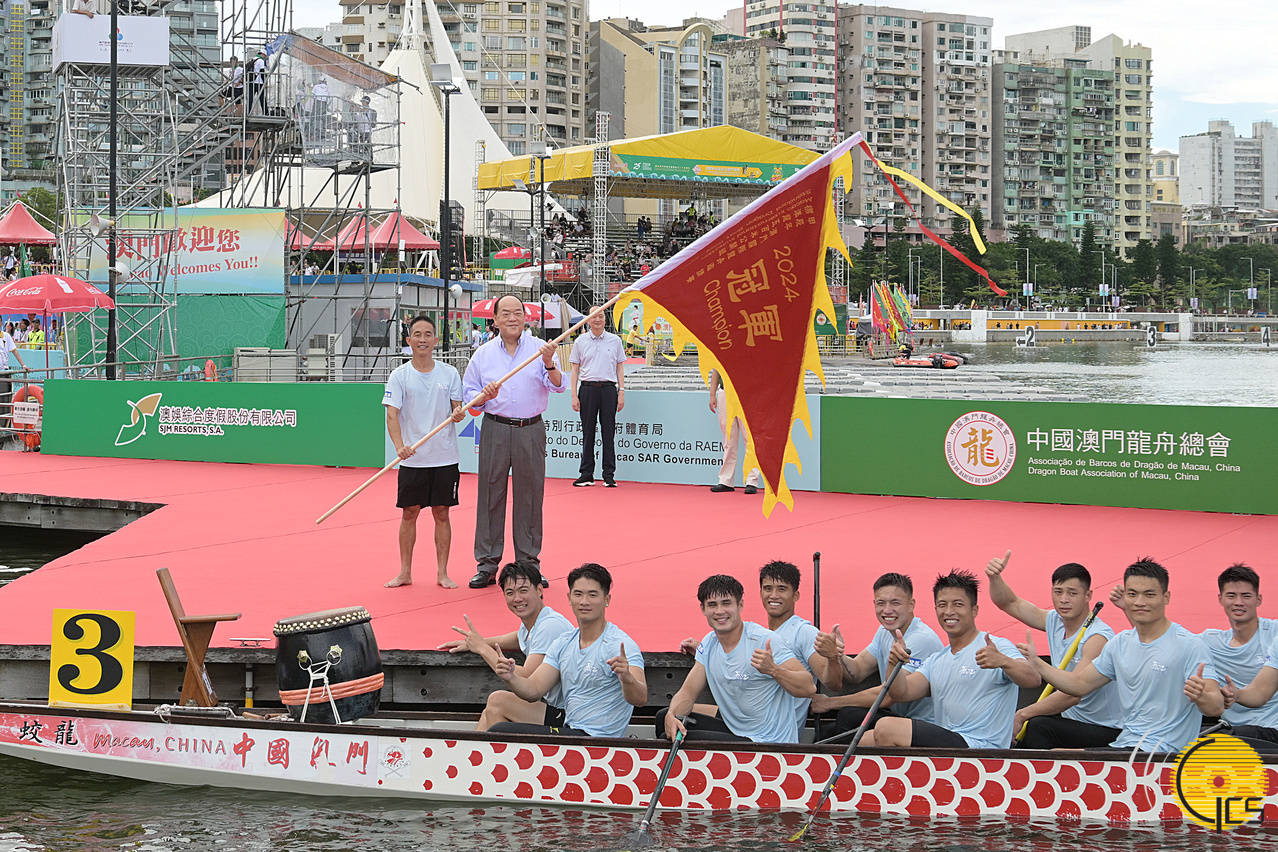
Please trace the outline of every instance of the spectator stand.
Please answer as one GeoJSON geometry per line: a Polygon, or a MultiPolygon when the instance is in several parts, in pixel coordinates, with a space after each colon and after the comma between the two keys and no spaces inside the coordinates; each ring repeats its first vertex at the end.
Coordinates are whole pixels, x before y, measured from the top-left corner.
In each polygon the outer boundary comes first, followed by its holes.
{"type": "MultiPolygon", "coordinates": [[[[547,280],[547,289],[564,297],[580,310],[604,300],[651,270],[717,223],[702,202],[724,200],[741,203],[757,197],[816,158],[812,152],[727,125],[656,136],[607,141],[554,150],[544,164],[547,194],[554,196],[565,209],[546,219],[547,260],[564,267],[547,280]],[[677,202],[678,213],[669,217],[614,217],[607,209],[608,199],[657,199],[677,202]],[[596,163],[608,163],[603,181],[598,179],[596,163]],[[604,257],[595,257],[602,244],[604,257]]],[[[533,157],[523,156],[479,165],[477,189],[492,192],[514,189],[530,175],[533,157]]]]}

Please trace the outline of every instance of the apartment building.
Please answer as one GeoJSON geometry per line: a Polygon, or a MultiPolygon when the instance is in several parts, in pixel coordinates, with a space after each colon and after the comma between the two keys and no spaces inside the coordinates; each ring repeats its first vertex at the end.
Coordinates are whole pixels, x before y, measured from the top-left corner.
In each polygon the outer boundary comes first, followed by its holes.
{"type": "Polygon", "coordinates": [[[1187,206],[1234,207],[1245,209],[1278,210],[1278,128],[1270,121],[1253,122],[1251,136],[1238,136],[1230,121],[1209,121],[1207,132],[1179,137],[1180,201],[1187,206]]]}
{"type": "Polygon", "coordinates": [[[0,205],[5,205],[19,194],[35,187],[54,188],[53,166],[54,150],[54,82],[51,68],[53,13],[56,8],[47,0],[31,0],[24,2],[10,0],[3,8],[3,38],[0,42],[0,138],[0,205]]]}
{"type": "Polygon", "coordinates": [[[1179,154],[1160,149],[1151,155],[1152,180],[1155,202],[1179,204],[1179,154]]]}
{"type": "Polygon", "coordinates": [[[631,18],[592,21],[590,34],[588,114],[592,116],[598,111],[610,112],[610,137],[623,138],[682,131],[725,124],[727,119],[728,58],[714,38],[716,29],[706,20],[689,20],[676,27],[651,27],[631,18]]]}
{"type": "Polygon", "coordinates": [[[835,144],[838,131],[836,111],[836,78],[838,70],[836,55],[836,5],[818,0],[791,2],[780,0],[746,0],[742,35],[748,38],[771,36],[783,41],[788,52],[785,135],[780,138],[787,143],[823,153],[835,144]]]}
{"type": "Polygon", "coordinates": [[[554,148],[586,143],[593,132],[593,117],[586,112],[586,70],[588,26],[586,0],[490,0],[486,2],[460,3],[444,0],[436,5],[468,84],[487,119],[513,155],[528,154],[530,141],[544,139],[554,148]]]}
{"type": "Polygon", "coordinates": [[[715,47],[727,57],[727,123],[775,139],[785,139],[788,133],[789,103],[787,99],[789,51],[783,42],[769,36],[750,38],[722,34],[715,37],[715,47]]]}
{"type": "MultiPolygon", "coordinates": [[[[878,157],[921,177],[950,200],[970,211],[978,209],[990,220],[992,199],[991,18],[856,4],[839,8],[839,123],[843,133],[862,131],[878,157]]],[[[857,154],[858,171],[850,191],[849,213],[872,220],[896,205],[895,192],[864,155],[857,154]]],[[[924,224],[933,229],[949,227],[953,214],[925,196],[918,206],[924,224]]]]}
{"type": "Polygon", "coordinates": [[[1152,132],[1152,50],[1138,43],[1128,42],[1113,33],[1091,42],[1091,28],[1084,26],[1068,26],[1053,29],[1007,36],[1004,44],[1008,54],[1016,54],[1022,62],[1038,62],[1068,58],[1084,58],[1091,69],[1111,71],[1115,74],[1115,92],[1113,126],[1114,150],[1113,198],[1114,204],[1114,225],[1113,247],[1121,253],[1153,235],[1151,206],[1153,193],[1150,159],[1152,132]]]}
{"type": "MultiPolygon", "coordinates": [[[[57,86],[52,62],[52,31],[62,4],[47,0],[30,0],[24,3],[10,0],[3,9],[4,38],[0,42],[0,66],[3,70],[3,85],[0,89],[0,141],[3,173],[2,200],[12,199],[18,193],[37,186],[54,191],[56,183],[55,121],[57,86]]],[[[179,0],[164,7],[170,28],[170,65],[167,72],[168,88],[179,100],[173,104],[179,117],[223,83],[217,70],[221,62],[217,10],[213,0],[179,0]]],[[[186,185],[202,189],[220,188],[223,180],[220,161],[207,164],[196,177],[185,180],[186,185]]],[[[100,0],[98,12],[107,13],[109,8],[100,0]]]]}
{"type": "Polygon", "coordinates": [[[1025,65],[1001,51],[994,66],[994,101],[1002,106],[994,123],[993,140],[997,173],[993,193],[993,225],[1010,231],[1025,225],[1043,239],[1078,242],[1086,222],[1092,222],[1100,242],[1111,242],[1114,224],[1112,190],[1114,163],[1113,117],[1115,106],[1114,72],[1090,69],[1085,58],[1064,59],[1025,65]]]}

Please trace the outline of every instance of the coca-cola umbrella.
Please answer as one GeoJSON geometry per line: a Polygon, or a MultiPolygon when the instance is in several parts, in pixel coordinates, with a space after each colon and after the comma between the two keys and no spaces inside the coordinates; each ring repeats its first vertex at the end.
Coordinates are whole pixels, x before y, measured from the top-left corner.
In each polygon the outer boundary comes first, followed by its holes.
{"type": "Polygon", "coordinates": [[[44,317],[43,328],[48,328],[47,315],[68,312],[85,312],[97,308],[112,309],[116,305],[107,295],[93,285],[73,277],[51,274],[43,274],[16,279],[0,287],[0,313],[27,314],[39,313],[44,317]]]}
{"type": "Polygon", "coordinates": [[[42,274],[16,279],[0,288],[0,313],[42,313],[83,312],[98,308],[111,309],[115,307],[113,301],[98,288],[84,281],[72,277],[52,274],[42,274]]]}
{"type": "MultiPolygon", "coordinates": [[[[471,317],[478,319],[494,319],[494,311],[497,298],[490,298],[476,301],[472,304],[471,317]]],[[[542,307],[535,303],[523,302],[525,320],[530,323],[540,323],[542,316],[542,307]]]]}

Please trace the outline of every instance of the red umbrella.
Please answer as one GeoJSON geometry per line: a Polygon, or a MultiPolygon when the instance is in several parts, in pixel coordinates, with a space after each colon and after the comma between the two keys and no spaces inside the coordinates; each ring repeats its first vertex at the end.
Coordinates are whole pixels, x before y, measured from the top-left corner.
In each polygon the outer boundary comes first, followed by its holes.
{"type": "MultiPolygon", "coordinates": [[[[497,299],[490,298],[476,301],[472,304],[471,317],[479,319],[494,319],[494,309],[497,299]]],[[[540,323],[543,311],[538,303],[523,302],[525,320],[530,323],[540,323]]]]}
{"type": "Polygon", "coordinates": [[[16,279],[0,288],[0,313],[58,313],[72,311],[88,311],[97,308],[114,309],[114,303],[107,295],[93,285],[72,277],[49,274],[43,274],[16,279]]]}

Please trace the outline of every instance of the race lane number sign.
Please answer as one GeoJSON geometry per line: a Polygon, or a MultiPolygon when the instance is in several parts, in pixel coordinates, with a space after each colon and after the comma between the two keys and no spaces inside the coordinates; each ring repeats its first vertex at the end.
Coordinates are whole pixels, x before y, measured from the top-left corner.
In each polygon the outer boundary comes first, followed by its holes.
{"type": "Polygon", "coordinates": [[[89,611],[77,609],[54,609],[53,614],[50,665],[49,702],[50,706],[87,705],[130,710],[132,698],[135,613],[130,611],[89,611]]]}

